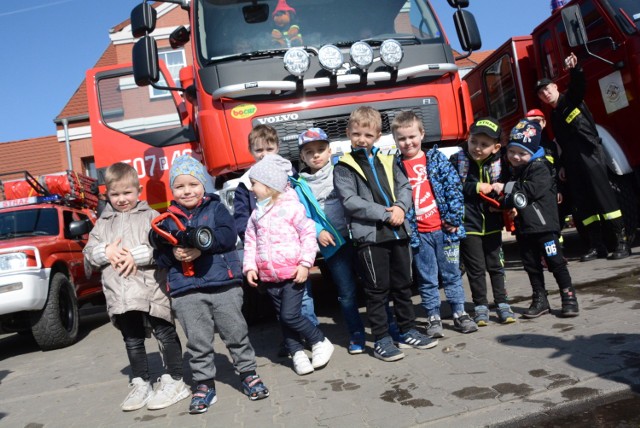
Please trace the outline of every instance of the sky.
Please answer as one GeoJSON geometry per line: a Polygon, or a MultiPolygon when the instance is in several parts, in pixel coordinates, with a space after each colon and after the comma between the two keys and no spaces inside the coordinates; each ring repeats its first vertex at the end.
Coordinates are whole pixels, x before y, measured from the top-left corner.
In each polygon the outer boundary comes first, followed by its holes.
{"type": "MultiPolygon", "coordinates": [[[[52,135],[57,131],[52,120],[57,117],[84,79],[85,71],[93,67],[110,42],[109,29],[128,19],[131,9],[142,0],[1,0],[0,5],[0,40],[4,40],[2,53],[3,61],[0,90],[5,101],[0,114],[0,142],[14,141],[52,135]]],[[[481,34],[483,45],[481,50],[495,49],[512,36],[529,34],[533,28],[550,14],[550,0],[545,0],[470,0],[469,10],[474,14],[481,34]]],[[[454,49],[459,49],[452,16],[454,11],[445,0],[431,0],[454,49]]]]}

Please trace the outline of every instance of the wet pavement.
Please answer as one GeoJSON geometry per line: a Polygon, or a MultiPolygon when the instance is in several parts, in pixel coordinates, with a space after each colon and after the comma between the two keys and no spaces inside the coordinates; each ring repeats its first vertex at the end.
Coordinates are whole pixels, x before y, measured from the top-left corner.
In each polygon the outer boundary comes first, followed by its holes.
{"type": "MultiPolygon", "coordinates": [[[[328,367],[301,378],[292,371],[290,359],[277,357],[281,335],[277,323],[269,318],[251,326],[250,335],[258,356],[258,371],[271,391],[271,397],[252,403],[241,392],[227,352],[217,336],[218,401],[205,415],[188,415],[188,399],[161,411],[120,412],[119,405],[126,395],[129,369],[121,337],[99,308],[85,313],[80,341],[70,348],[42,353],[29,338],[16,335],[0,335],[0,426],[16,427],[127,426],[253,426],[272,427],[325,426],[329,427],[500,426],[581,426],[576,424],[556,425],[566,413],[589,423],[591,417],[606,420],[603,412],[585,417],[582,409],[611,405],[612,397],[633,392],[640,393],[640,316],[640,254],[620,261],[597,260],[589,263],[577,263],[578,245],[575,233],[566,235],[569,268],[577,288],[581,311],[579,318],[559,318],[560,300],[552,275],[546,274],[553,313],[533,320],[520,319],[514,324],[500,325],[492,312],[490,325],[466,336],[453,330],[451,318],[444,318],[445,337],[431,350],[407,350],[405,359],[389,364],[373,358],[370,340],[365,355],[350,356],[346,351],[347,338],[333,290],[316,274],[314,288],[321,327],[337,348],[328,367]],[[554,425],[544,425],[550,415],[555,418],[554,425]]],[[[508,290],[514,311],[520,313],[528,307],[531,291],[517,256],[516,246],[510,238],[505,245],[508,290]]],[[[153,379],[161,376],[161,360],[155,342],[147,341],[153,379]]],[[[607,415],[620,415],[619,422],[633,424],[600,426],[638,426],[638,422],[617,408],[607,415]]],[[[419,327],[424,327],[425,318],[418,296],[414,296],[419,327]]],[[[443,304],[443,316],[451,316],[447,306],[443,304]]]]}

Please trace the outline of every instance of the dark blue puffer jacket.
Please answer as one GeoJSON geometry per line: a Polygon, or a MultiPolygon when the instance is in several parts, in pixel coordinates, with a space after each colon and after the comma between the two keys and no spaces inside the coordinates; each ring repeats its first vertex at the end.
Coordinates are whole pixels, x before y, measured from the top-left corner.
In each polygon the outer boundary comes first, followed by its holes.
{"type": "MultiPolygon", "coordinates": [[[[213,230],[214,242],[212,249],[203,253],[193,262],[195,275],[190,277],[184,276],[182,272],[182,263],[174,257],[171,246],[167,245],[156,252],[157,264],[162,267],[168,268],[168,284],[170,296],[176,296],[195,290],[230,285],[241,285],[243,281],[241,262],[235,249],[237,236],[233,218],[218,196],[213,194],[205,194],[200,204],[192,210],[188,210],[172,201],[169,211],[176,215],[185,226],[208,226],[213,230]]],[[[164,220],[162,226],[171,231],[177,230],[177,226],[173,220],[169,218],[164,220]]]]}

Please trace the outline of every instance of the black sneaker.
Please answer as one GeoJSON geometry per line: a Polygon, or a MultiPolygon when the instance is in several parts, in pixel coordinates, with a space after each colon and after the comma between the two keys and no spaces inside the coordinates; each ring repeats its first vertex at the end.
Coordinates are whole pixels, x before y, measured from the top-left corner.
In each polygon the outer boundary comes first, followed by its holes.
{"type": "Polygon", "coordinates": [[[478,326],[476,324],[466,312],[463,312],[457,316],[454,315],[454,329],[461,332],[466,334],[478,331],[478,326]]]}
{"type": "Polygon", "coordinates": [[[429,349],[434,347],[438,345],[438,340],[430,338],[430,337],[419,332],[415,329],[412,329],[407,332],[403,334],[400,334],[400,340],[398,343],[398,348],[404,348],[429,349]]]}

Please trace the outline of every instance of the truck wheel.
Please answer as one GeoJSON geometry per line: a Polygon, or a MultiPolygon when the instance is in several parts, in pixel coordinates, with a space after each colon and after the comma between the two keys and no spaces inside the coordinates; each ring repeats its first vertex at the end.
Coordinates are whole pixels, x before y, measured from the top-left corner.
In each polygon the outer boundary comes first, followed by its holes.
{"type": "Polygon", "coordinates": [[[34,338],[37,343],[43,351],[56,349],[68,346],[74,343],[77,339],[79,318],[77,301],[73,287],[67,277],[62,273],[56,273],[51,280],[49,290],[48,298],[44,308],[39,311],[35,311],[31,313],[31,327],[34,338]]]}

